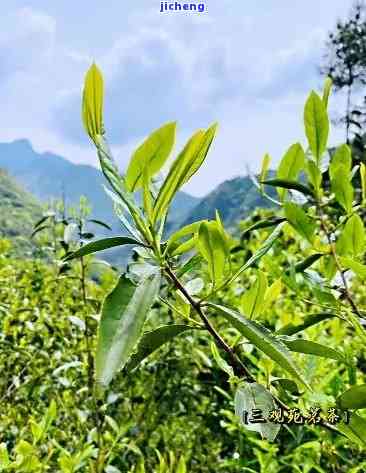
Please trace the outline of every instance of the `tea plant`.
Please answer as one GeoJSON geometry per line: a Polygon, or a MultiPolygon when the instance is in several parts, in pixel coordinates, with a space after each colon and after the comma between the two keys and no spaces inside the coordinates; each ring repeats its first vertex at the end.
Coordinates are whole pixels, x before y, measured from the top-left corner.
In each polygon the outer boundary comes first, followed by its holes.
{"type": "Polygon", "coordinates": [[[214,138],[216,125],[195,133],[170,166],[164,180],[159,173],[168,162],[175,139],[175,123],[168,123],[151,134],[134,152],[125,175],[120,174],[108,148],[103,125],[103,80],[95,65],[86,76],[83,104],[84,124],[95,145],[107,183],[106,190],[127,233],[97,240],[85,225],[92,224],[85,201],[78,211],[68,212],[61,207],[36,224],[37,237],[48,250],[52,266],[44,261],[12,261],[7,242],[0,241],[0,365],[4,375],[0,382],[0,471],[18,472],[47,471],[105,473],[129,472],[198,473],[257,471],[264,472],[356,472],[364,469],[365,421],[361,411],[365,406],[365,292],[362,284],[365,278],[365,164],[353,168],[351,152],[346,144],[327,153],[329,80],[321,97],[313,91],[305,105],[305,128],[309,143],[307,151],[298,143],[291,146],[281,161],[274,179],[267,179],[270,158],[266,154],[257,187],[277,205],[276,210],[258,211],[240,224],[240,240],[228,235],[217,213],[215,220],[196,222],[167,235],[165,222],[174,195],[202,165],[214,138]],[[340,422],[324,419],[315,426],[309,423],[287,425],[273,420],[264,424],[245,423],[245,412],[259,407],[265,417],[280,410],[287,421],[297,408],[307,412],[318,405],[324,411],[336,407],[340,422]],[[117,279],[116,272],[92,273],[94,252],[123,245],[132,245],[132,257],[125,272],[117,279]],[[278,199],[267,195],[268,185],[278,189],[278,199]],[[344,422],[345,410],[351,413],[350,422],[344,422]]]}
{"type": "MultiPolygon", "coordinates": [[[[232,263],[233,247],[217,213],[215,220],[197,222],[182,228],[165,238],[165,224],[170,205],[176,193],[199,169],[206,157],[216,133],[217,125],[195,132],[172,163],[164,180],[158,186],[156,176],[169,159],[175,139],[175,123],[168,123],[152,133],[134,152],[125,175],[119,173],[106,140],[103,122],[103,78],[94,64],[86,76],[83,98],[83,121],[87,132],[95,145],[103,173],[109,185],[106,190],[113,200],[116,213],[131,236],[120,236],[93,241],[66,257],[66,261],[119,245],[133,245],[142,259],[131,270],[121,276],[115,288],[106,298],[102,308],[96,354],[96,382],[105,389],[119,370],[129,371],[136,368],[151,353],[185,331],[206,330],[213,339],[212,354],[236,390],[235,401],[237,414],[259,407],[266,416],[280,406],[289,416],[290,408],[281,397],[281,393],[305,388],[304,401],[313,390],[292,353],[300,353],[334,359],[351,371],[354,360],[347,357],[347,351],[294,336],[309,327],[330,317],[339,317],[364,342],[366,337],[362,310],[352,294],[347,276],[350,272],[361,279],[365,278],[366,267],[363,263],[365,248],[365,234],[363,222],[358,213],[365,202],[365,164],[352,170],[350,150],[347,145],[339,146],[328,164],[324,163],[329,131],[327,108],[331,85],[328,79],[322,97],[312,91],[305,105],[304,119],[309,148],[306,152],[299,143],[292,145],[280,163],[276,179],[264,181],[270,158],[265,156],[259,186],[265,194],[265,185],[277,186],[282,215],[268,221],[260,221],[247,231],[274,226],[274,230],[249,259],[235,269],[232,263]],[[289,227],[294,229],[310,256],[292,266],[282,277],[283,281],[300,296],[304,287],[310,288],[320,305],[327,306],[328,316],[306,318],[300,326],[288,326],[275,333],[257,321],[267,304],[278,295],[280,281],[276,281],[268,288],[266,274],[258,270],[256,281],[244,295],[239,309],[222,303],[223,293],[240,281],[250,269],[256,267],[289,227]],[[259,383],[248,364],[224,338],[212,321],[219,315],[245,339],[271,360],[268,380],[277,371],[289,375],[276,387],[259,383]],[[158,298],[169,306],[184,324],[174,323],[143,333],[143,327],[153,304],[158,298]],[[351,184],[356,173],[361,173],[362,193],[360,199],[351,184]],[[343,214],[337,223],[332,219],[334,212],[342,210],[343,214]],[[142,206],[137,204],[136,193],[142,193],[142,206]],[[330,190],[326,191],[323,184],[329,175],[330,190]],[[320,267],[318,272],[308,269],[316,263],[320,267]],[[201,276],[191,278],[198,268],[201,276]],[[305,198],[298,204],[299,195],[305,198]],[[337,274],[341,281],[333,281],[337,274]]],[[[365,444],[366,420],[352,411],[350,423],[341,422],[337,427],[326,421],[321,422],[323,427],[342,433],[358,443],[365,444]]],[[[357,410],[366,407],[366,385],[354,385],[337,398],[337,407],[341,410],[357,410]]],[[[245,425],[247,429],[259,431],[265,439],[274,440],[281,427],[275,421],[264,424],[245,425]]]]}

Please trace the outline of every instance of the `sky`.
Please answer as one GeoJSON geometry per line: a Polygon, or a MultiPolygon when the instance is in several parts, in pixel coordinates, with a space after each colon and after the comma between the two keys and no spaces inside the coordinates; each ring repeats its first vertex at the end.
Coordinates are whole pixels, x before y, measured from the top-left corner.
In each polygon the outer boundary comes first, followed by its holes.
{"type": "MultiPolygon", "coordinates": [[[[93,0],[75,2],[70,0],[3,0],[0,25],[0,142],[28,138],[37,152],[51,151],[77,163],[98,164],[94,150],[83,130],[80,115],[82,86],[85,74],[92,61],[96,61],[105,76],[105,123],[108,139],[120,168],[124,170],[135,147],[152,131],[168,121],[178,121],[177,152],[196,129],[208,127],[214,120],[219,122],[219,131],[208,157],[200,171],[184,189],[196,196],[202,196],[226,179],[245,174],[248,166],[254,172],[259,169],[264,153],[269,153],[275,166],[290,145],[298,141],[305,143],[302,119],[304,102],[311,89],[321,90],[323,80],[319,74],[327,34],[335,25],[337,19],[347,17],[353,0],[206,0],[204,13],[178,12],[160,13],[160,0],[93,0]]],[[[330,103],[331,114],[343,109],[343,96],[333,96],[330,103]]],[[[343,130],[332,127],[330,144],[338,143],[345,137],[343,130]]]]}

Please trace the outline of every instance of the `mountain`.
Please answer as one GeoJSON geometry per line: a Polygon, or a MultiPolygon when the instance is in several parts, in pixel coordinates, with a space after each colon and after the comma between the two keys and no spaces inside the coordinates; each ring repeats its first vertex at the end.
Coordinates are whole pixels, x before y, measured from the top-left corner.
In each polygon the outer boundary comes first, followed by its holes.
{"type": "MultiPolygon", "coordinates": [[[[8,143],[0,143],[0,168],[4,169],[20,183],[24,188],[42,201],[47,201],[53,198],[60,198],[64,191],[67,205],[77,205],[81,195],[86,196],[92,207],[93,218],[101,219],[113,226],[115,231],[120,231],[121,226],[114,215],[111,201],[104,191],[102,185],[106,182],[100,171],[92,166],[75,164],[60,156],[49,152],[40,154],[35,151],[28,140],[18,140],[8,143]]],[[[179,192],[173,204],[171,213],[174,221],[183,221],[192,209],[200,200],[184,192],[179,192]]]]}
{"type": "Polygon", "coordinates": [[[11,240],[13,248],[16,254],[23,256],[31,254],[35,247],[30,239],[35,222],[40,219],[42,212],[42,207],[32,195],[20,188],[6,172],[0,169],[0,238],[6,238],[11,240]]]}
{"type": "MultiPolygon", "coordinates": [[[[225,181],[217,187],[199,202],[189,213],[183,222],[184,225],[203,219],[214,219],[216,209],[219,211],[221,219],[228,228],[234,227],[236,223],[248,216],[252,210],[259,207],[264,208],[268,208],[273,206],[269,200],[261,196],[250,177],[238,177],[225,181]]],[[[275,192],[274,188],[267,187],[266,191],[271,197],[275,197],[275,192]]]]}
{"type": "MultiPolygon", "coordinates": [[[[17,235],[29,235],[28,227],[23,229],[23,225],[28,226],[31,220],[35,222],[34,213],[40,213],[39,205],[27,192],[29,192],[42,201],[48,201],[52,198],[60,198],[64,191],[67,205],[77,205],[81,195],[85,195],[91,204],[93,217],[109,223],[113,228],[114,233],[121,232],[121,225],[114,215],[111,201],[104,191],[102,185],[105,181],[100,171],[89,165],[75,164],[60,156],[52,153],[36,153],[28,140],[18,140],[10,143],[0,143],[0,168],[4,169],[22,185],[26,191],[21,191],[8,176],[2,173],[2,191],[4,195],[9,194],[5,201],[7,206],[1,214],[3,220],[14,210],[14,217],[8,223],[2,222],[7,233],[14,231],[17,235]],[[29,210],[29,215],[23,217],[19,214],[20,208],[24,214],[29,210]]],[[[234,228],[237,222],[244,218],[255,208],[260,207],[264,208],[272,206],[270,202],[261,196],[250,177],[236,177],[221,184],[204,198],[199,199],[183,192],[178,193],[172,206],[168,228],[168,232],[197,220],[215,218],[215,210],[217,209],[227,228],[234,228]]],[[[111,251],[104,256],[110,261],[117,262],[125,262],[125,254],[123,250],[111,251]]],[[[275,195],[275,188],[266,188],[271,197],[275,195]]]]}

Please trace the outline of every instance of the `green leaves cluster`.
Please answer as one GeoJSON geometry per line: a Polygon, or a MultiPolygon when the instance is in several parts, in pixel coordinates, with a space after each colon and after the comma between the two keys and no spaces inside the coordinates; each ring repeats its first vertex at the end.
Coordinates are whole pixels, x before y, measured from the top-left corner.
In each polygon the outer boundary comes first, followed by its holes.
{"type": "MultiPolygon", "coordinates": [[[[179,229],[167,238],[165,224],[171,203],[177,193],[201,167],[209,151],[217,130],[217,124],[196,131],[168,167],[175,141],[176,123],[168,123],[153,132],[133,153],[125,174],[120,173],[108,147],[103,127],[103,80],[100,72],[94,64],[86,76],[83,98],[83,119],[85,128],[95,145],[116,213],[131,236],[118,236],[89,243],[67,257],[68,260],[85,256],[107,248],[132,244],[140,259],[119,280],[115,288],[106,298],[102,307],[96,356],[96,380],[107,388],[118,370],[133,371],[145,358],[177,336],[194,328],[204,328],[215,339],[211,351],[218,365],[232,381],[245,372],[249,383],[238,388],[236,396],[236,408],[259,405],[266,409],[274,405],[271,392],[253,379],[234,348],[228,345],[209,318],[209,313],[222,320],[243,339],[269,358],[275,369],[283,370],[310,392],[312,388],[303,373],[296,354],[316,356],[348,364],[347,356],[340,350],[300,337],[298,333],[344,310],[337,291],[351,303],[346,310],[359,313],[350,294],[344,274],[349,270],[364,278],[365,229],[355,200],[357,196],[352,183],[356,170],[352,168],[351,149],[346,145],[339,146],[330,156],[329,166],[325,158],[330,128],[327,110],[332,81],[326,80],[322,96],[312,90],[304,106],[304,125],[308,146],[306,151],[300,143],[291,144],[280,162],[275,179],[266,180],[270,162],[269,154],[263,158],[259,189],[265,195],[265,185],[276,186],[282,215],[268,221],[260,221],[250,227],[246,233],[275,226],[274,231],[241,263],[235,265],[234,249],[217,212],[216,219],[196,222],[179,229]],[[298,325],[290,325],[276,333],[257,320],[274,304],[282,290],[282,280],[288,288],[299,294],[303,288],[312,291],[319,302],[330,309],[325,317],[314,316],[298,325]],[[269,262],[280,237],[291,233],[290,228],[297,234],[307,252],[305,259],[287,267],[282,274],[270,275],[273,282],[269,287],[269,278],[263,267],[269,262]],[[142,333],[151,309],[158,299],[167,305],[183,321],[156,327],[148,332],[142,333]],[[220,303],[223,293],[243,281],[250,282],[237,304],[242,311],[220,303]],[[345,287],[332,289],[332,279],[339,272],[345,287]],[[339,224],[329,223],[330,206],[339,214],[339,224]],[[255,278],[245,279],[247,270],[255,274],[255,278]],[[164,179],[157,174],[168,168],[164,179]]],[[[365,330],[352,316],[341,314],[340,319],[346,320],[360,334],[365,330]]],[[[272,441],[278,433],[279,427],[270,425],[260,432],[272,441]]],[[[361,198],[365,202],[365,167],[359,167],[362,186],[361,198]]],[[[339,403],[343,406],[350,404],[346,394],[339,403]]]]}

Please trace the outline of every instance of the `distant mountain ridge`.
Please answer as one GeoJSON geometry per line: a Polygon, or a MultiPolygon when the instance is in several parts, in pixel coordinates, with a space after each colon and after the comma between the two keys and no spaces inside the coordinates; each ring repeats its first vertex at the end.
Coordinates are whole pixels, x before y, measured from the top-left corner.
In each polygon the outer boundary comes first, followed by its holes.
{"type": "MultiPolygon", "coordinates": [[[[0,168],[4,169],[12,176],[27,190],[43,202],[53,198],[61,198],[64,191],[67,205],[73,205],[77,204],[81,195],[85,196],[91,204],[93,216],[110,224],[116,231],[120,230],[120,225],[113,213],[113,207],[110,199],[104,191],[102,186],[106,181],[99,170],[90,165],[76,164],[59,155],[47,152],[41,154],[36,152],[28,140],[22,139],[7,143],[0,143],[0,168]]],[[[184,192],[179,192],[172,206],[172,213],[174,220],[184,220],[192,208],[198,203],[199,199],[184,192]]]]}
{"type": "MultiPolygon", "coordinates": [[[[54,198],[60,198],[64,190],[67,205],[77,205],[81,195],[87,197],[92,207],[93,217],[109,223],[113,228],[114,233],[123,232],[120,223],[113,213],[113,206],[110,199],[103,190],[104,178],[99,170],[89,165],[75,164],[60,156],[52,153],[37,153],[32,147],[28,140],[17,140],[10,143],[0,143],[0,167],[6,170],[25,190],[44,202],[54,198]]],[[[224,182],[203,198],[199,199],[184,192],[179,192],[173,202],[169,217],[168,228],[168,234],[180,226],[199,220],[215,218],[215,211],[218,210],[226,227],[233,229],[239,221],[248,216],[251,211],[258,207],[265,208],[271,207],[271,203],[259,193],[251,178],[247,176],[234,178],[224,182]]],[[[267,192],[272,196],[276,194],[275,188],[267,188],[267,192]]]]}

